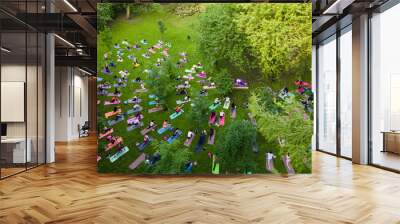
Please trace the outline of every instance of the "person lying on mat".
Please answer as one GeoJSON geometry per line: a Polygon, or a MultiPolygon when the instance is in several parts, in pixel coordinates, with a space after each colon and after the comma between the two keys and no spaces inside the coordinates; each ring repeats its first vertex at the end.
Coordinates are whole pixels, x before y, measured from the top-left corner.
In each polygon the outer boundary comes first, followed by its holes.
{"type": "Polygon", "coordinates": [[[150,141],[150,137],[148,135],[144,135],[144,144],[146,144],[150,141]]]}
{"type": "Polygon", "coordinates": [[[114,91],[114,94],[118,95],[119,93],[120,95],[120,92],[117,87],[116,87],[114,91]]]}
{"type": "Polygon", "coordinates": [[[110,128],[106,126],[103,128],[103,133],[106,133],[112,129],[113,128],[110,128]]]}
{"type": "Polygon", "coordinates": [[[113,103],[118,102],[118,98],[114,96],[113,98],[112,96],[111,103],[113,103]]]}
{"type": "Polygon", "coordinates": [[[140,106],[139,104],[135,104],[133,107],[133,109],[137,109],[141,107],[140,106]]]}
{"type": "Polygon", "coordinates": [[[167,120],[164,120],[163,123],[162,127],[164,128],[168,127],[169,124],[168,124],[167,120]]]}
{"type": "Polygon", "coordinates": [[[118,48],[116,49],[120,48],[119,44],[117,43],[116,43],[114,44],[114,48],[118,48]]]}
{"type": "Polygon", "coordinates": [[[142,116],[141,112],[137,112],[135,116],[135,118],[140,120],[140,119],[142,116]]]}
{"type": "Polygon", "coordinates": [[[119,109],[119,107],[114,107],[113,110],[114,113],[118,111],[119,109]]]}
{"type": "Polygon", "coordinates": [[[214,119],[216,116],[216,112],[214,111],[212,111],[210,117],[210,119],[214,119]]]}
{"type": "Polygon", "coordinates": [[[133,48],[138,49],[140,49],[140,45],[136,44],[135,45],[134,43],[133,48]]]}
{"type": "Polygon", "coordinates": [[[176,64],[176,68],[182,68],[181,62],[179,60],[176,64]]]}
{"type": "Polygon", "coordinates": [[[220,118],[223,118],[225,114],[224,111],[221,111],[219,114],[220,118]]]}
{"type": "Polygon", "coordinates": [[[155,124],[154,120],[151,120],[148,127],[146,128],[148,129],[152,128],[156,125],[155,124]]]}
{"type": "Polygon", "coordinates": [[[140,85],[142,89],[145,89],[145,87],[144,83],[141,83],[140,85]]]}
{"type": "Polygon", "coordinates": [[[123,118],[124,117],[120,114],[118,114],[117,116],[116,114],[115,120],[118,120],[123,118]]]}
{"type": "Polygon", "coordinates": [[[191,139],[194,135],[193,131],[191,130],[189,130],[187,135],[187,139],[191,139]]]}
{"type": "Polygon", "coordinates": [[[186,89],[181,89],[178,93],[178,95],[187,95],[187,93],[186,89]]]}
{"type": "Polygon", "coordinates": [[[178,136],[180,131],[177,127],[174,131],[173,136],[174,137],[178,136]]]}
{"type": "Polygon", "coordinates": [[[232,112],[234,109],[236,109],[236,106],[234,102],[232,100],[231,107],[232,112]]]}
{"type": "Polygon", "coordinates": [[[175,113],[180,113],[182,111],[180,107],[178,105],[175,109],[175,113]]]}
{"type": "Polygon", "coordinates": [[[213,128],[210,128],[210,132],[209,136],[212,137],[214,135],[215,131],[213,128]]]}
{"type": "Polygon", "coordinates": [[[132,120],[132,125],[136,126],[139,125],[140,120],[137,118],[136,118],[132,120]]]}

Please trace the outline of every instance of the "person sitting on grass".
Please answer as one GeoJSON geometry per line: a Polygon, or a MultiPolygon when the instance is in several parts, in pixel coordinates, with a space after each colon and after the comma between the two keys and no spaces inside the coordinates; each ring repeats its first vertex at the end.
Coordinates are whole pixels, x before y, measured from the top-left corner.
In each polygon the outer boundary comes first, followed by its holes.
{"type": "Polygon", "coordinates": [[[190,96],[185,96],[184,99],[185,103],[186,102],[190,101],[190,96]]]}
{"type": "Polygon", "coordinates": [[[110,70],[108,65],[105,65],[105,69],[106,73],[110,73],[110,70]]]}
{"type": "Polygon", "coordinates": [[[155,124],[154,120],[151,120],[148,127],[146,128],[149,129],[150,129],[154,127],[155,125],[155,124]]]}
{"type": "Polygon", "coordinates": [[[165,128],[169,127],[167,126],[169,125],[167,120],[164,120],[163,123],[162,127],[165,128]]]}
{"type": "Polygon", "coordinates": [[[182,111],[181,107],[177,106],[175,109],[175,113],[180,113],[182,111]]]}
{"type": "Polygon", "coordinates": [[[194,135],[193,131],[191,130],[189,130],[187,135],[187,139],[191,139],[194,135]]]}

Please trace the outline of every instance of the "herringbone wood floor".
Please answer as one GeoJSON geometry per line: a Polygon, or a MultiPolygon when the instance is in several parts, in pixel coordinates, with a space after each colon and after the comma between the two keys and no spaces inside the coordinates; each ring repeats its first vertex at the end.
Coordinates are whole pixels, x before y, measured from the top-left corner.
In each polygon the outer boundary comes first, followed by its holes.
{"type": "Polygon", "coordinates": [[[366,166],[353,165],[348,161],[320,153],[313,153],[313,174],[287,177],[269,175],[261,176],[226,177],[219,178],[201,177],[180,178],[176,177],[140,177],[116,175],[100,175],[96,173],[96,138],[88,138],[81,141],[57,145],[57,163],[40,167],[22,174],[0,181],[0,223],[153,223],[211,223],[215,224],[236,223],[375,223],[400,223],[400,175],[366,166]]]}

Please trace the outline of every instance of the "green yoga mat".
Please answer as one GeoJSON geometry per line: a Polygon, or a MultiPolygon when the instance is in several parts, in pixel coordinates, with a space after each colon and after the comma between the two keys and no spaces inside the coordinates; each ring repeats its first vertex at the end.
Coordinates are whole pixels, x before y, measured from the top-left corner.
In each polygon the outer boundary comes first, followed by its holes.
{"type": "Polygon", "coordinates": [[[112,163],[114,162],[129,151],[129,148],[125,146],[124,148],[120,150],[109,158],[110,162],[112,163]]]}
{"type": "Polygon", "coordinates": [[[213,155],[212,170],[212,174],[219,174],[220,172],[220,168],[219,163],[216,163],[214,167],[215,159],[215,158],[213,155]]]}
{"type": "Polygon", "coordinates": [[[170,115],[170,119],[173,120],[185,112],[182,110],[178,113],[176,113],[176,112],[170,115]]]}
{"type": "Polygon", "coordinates": [[[220,107],[220,103],[216,104],[211,104],[209,107],[210,110],[215,110],[219,105],[220,107]]]}

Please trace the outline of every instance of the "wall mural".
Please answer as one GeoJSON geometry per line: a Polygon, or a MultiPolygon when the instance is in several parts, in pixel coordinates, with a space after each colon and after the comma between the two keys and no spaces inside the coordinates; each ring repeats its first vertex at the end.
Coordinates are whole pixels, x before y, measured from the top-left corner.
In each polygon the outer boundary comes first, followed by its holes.
{"type": "Polygon", "coordinates": [[[98,9],[98,172],[105,173],[147,174],[207,174],[304,173],[311,173],[311,141],[313,130],[313,94],[311,90],[311,4],[148,4],[122,4],[100,3],[98,9]]]}

